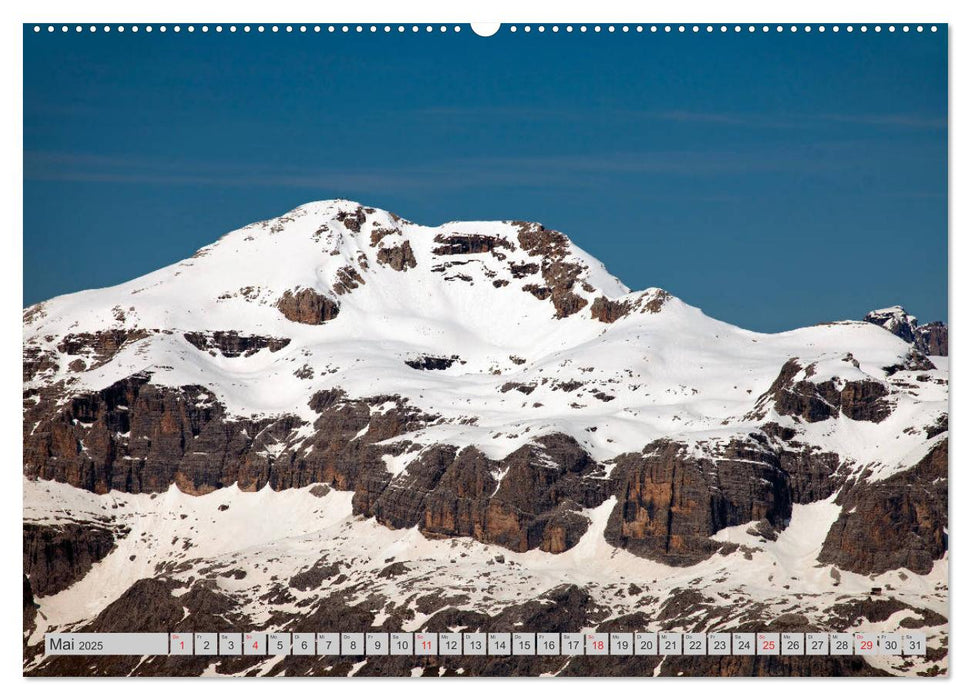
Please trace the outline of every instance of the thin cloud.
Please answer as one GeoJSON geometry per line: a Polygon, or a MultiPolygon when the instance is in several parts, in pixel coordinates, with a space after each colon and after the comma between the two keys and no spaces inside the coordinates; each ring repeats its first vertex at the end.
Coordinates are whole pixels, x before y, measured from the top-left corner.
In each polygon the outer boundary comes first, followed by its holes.
{"type": "Polygon", "coordinates": [[[790,129],[802,128],[806,126],[805,120],[755,114],[704,112],[697,112],[678,110],[651,113],[654,118],[661,121],[696,124],[707,124],[753,128],[790,129]]]}
{"type": "Polygon", "coordinates": [[[206,185],[226,187],[276,187],[318,189],[331,189],[339,187],[382,190],[408,189],[416,178],[421,179],[436,175],[434,171],[423,172],[396,172],[392,170],[369,170],[274,168],[252,163],[214,162],[141,156],[115,156],[87,153],[38,151],[27,151],[24,156],[24,179],[36,181],[97,182],[124,184],[193,185],[206,185]]]}
{"type": "Polygon", "coordinates": [[[818,120],[874,126],[884,126],[934,130],[948,128],[947,118],[938,118],[909,114],[860,114],[856,115],[844,114],[826,114],[817,116],[818,120]]]}
{"type": "Polygon", "coordinates": [[[864,143],[818,141],[801,147],[781,146],[741,150],[669,150],[489,156],[438,160],[434,162],[383,164],[370,167],[306,166],[279,166],[237,161],[208,161],[157,156],[133,156],[53,151],[27,151],[24,155],[24,178],[33,181],[101,182],[106,183],[234,187],[267,187],[313,190],[346,190],[395,193],[428,190],[463,190],[488,187],[560,188],[584,188],[589,182],[633,176],[658,176],[700,178],[717,178],[774,173],[819,173],[871,165],[864,143]]]}
{"type": "Polygon", "coordinates": [[[901,127],[915,129],[940,129],[948,127],[946,119],[920,115],[901,113],[869,114],[837,114],[773,115],[734,113],[717,113],[682,111],[669,111],[655,114],[660,119],[689,123],[703,123],[762,128],[791,129],[812,128],[820,125],[837,123],[887,127],[901,127]]]}
{"type": "Polygon", "coordinates": [[[925,130],[937,130],[947,128],[947,118],[911,113],[879,113],[857,114],[846,113],[792,114],[781,113],[775,114],[685,110],[680,109],[662,110],[637,110],[613,108],[602,108],[595,111],[576,109],[523,106],[466,107],[462,106],[439,106],[414,110],[411,114],[421,117],[457,118],[472,121],[479,119],[512,119],[522,121],[588,121],[592,118],[632,121],[644,121],[718,125],[730,127],[785,130],[816,129],[827,125],[840,124],[925,130]]]}

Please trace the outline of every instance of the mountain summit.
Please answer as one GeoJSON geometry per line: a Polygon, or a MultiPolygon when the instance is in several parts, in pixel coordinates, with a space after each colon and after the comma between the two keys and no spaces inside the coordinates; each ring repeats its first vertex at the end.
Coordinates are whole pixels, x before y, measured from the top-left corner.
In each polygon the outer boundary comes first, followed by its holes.
{"type": "MultiPolygon", "coordinates": [[[[453,222],[430,229],[385,211],[342,200],[309,203],[277,218],[244,227],[199,250],[193,257],[117,287],[69,295],[36,305],[25,312],[28,382],[98,391],[132,374],[147,374],[159,385],[204,384],[229,412],[240,416],[294,414],[311,423],[316,416],[307,399],[321,390],[343,390],[352,396],[401,395],[412,405],[442,417],[434,429],[412,437],[481,447],[498,458],[544,431],[564,430],[600,458],[643,447],[650,439],[719,440],[750,429],[756,401],[791,359],[825,380],[884,382],[886,367],[910,363],[911,345],[867,323],[844,322],[777,334],[757,334],[714,320],[658,288],[633,293],[563,234],[526,222],[453,222]]],[[[880,459],[880,438],[854,450],[860,464],[880,459]]],[[[886,432],[900,448],[896,425],[886,432]]]]}

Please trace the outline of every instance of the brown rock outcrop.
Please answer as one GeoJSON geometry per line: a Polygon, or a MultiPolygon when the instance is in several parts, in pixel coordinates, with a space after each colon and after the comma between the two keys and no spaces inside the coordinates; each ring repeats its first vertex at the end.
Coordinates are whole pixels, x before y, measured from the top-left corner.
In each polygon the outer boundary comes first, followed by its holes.
{"type": "Polygon", "coordinates": [[[300,572],[291,577],[289,581],[289,586],[299,591],[305,591],[314,590],[320,588],[324,580],[332,578],[338,575],[341,569],[340,565],[335,562],[329,563],[323,560],[317,562],[310,568],[300,572]]]}
{"type": "Polygon", "coordinates": [[[605,297],[601,296],[596,298],[591,306],[591,317],[603,323],[612,323],[627,315],[631,309],[631,305],[627,302],[621,302],[609,300],[605,297]]]}
{"type": "Polygon", "coordinates": [[[374,472],[361,482],[354,498],[355,512],[373,516],[386,525],[398,528],[418,526],[428,535],[449,536],[470,536],[483,542],[498,544],[520,552],[536,548],[559,552],[573,547],[588,527],[588,520],[576,512],[579,508],[599,505],[609,495],[610,481],[603,478],[603,469],[571,438],[560,433],[541,437],[498,461],[488,459],[476,448],[466,448],[457,452],[454,447],[436,446],[428,449],[395,478],[374,472]]]}
{"type": "Polygon", "coordinates": [[[824,541],[818,561],[861,574],[877,574],[899,568],[906,568],[919,574],[929,574],[935,561],[943,556],[948,547],[947,475],[948,471],[948,441],[944,438],[914,467],[882,480],[861,480],[847,486],[837,499],[843,509],[824,541]]]}
{"type": "Polygon", "coordinates": [[[272,352],[276,352],[287,346],[292,341],[288,338],[276,338],[264,336],[249,336],[241,335],[236,331],[215,331],[210,333],[192,332],[183,333],[183,337],[192,345],[198,349],[216,354],[216,350],[225,357],[232,358],[243,356],[248,357],[266,348],[272,352]]]}
{"type": "Polygon", "coordinates": [[[58,351],[69,356],[84,356],[90,364],[87,368],[94,369],[103,365],[108,362],[124,347],[129,344],[148,337],[154,332],[146,329],[132,329],[122,328],[88,333],[80,333],[64,335],[57,347],[58,351]]]}
{"type": "Polygon", "coordinates": [[[676,676],[701,677],[795,677],[804,678],[852,676],[857,677],[877,677],[890,675],[867,663],[863,657],[825,656],[673,656],[665,659],[659,675],[667,677],[676,676]]]}
{"type": "Polygon", "coordinates": [[[730,458],[696,458],[689,455],[682,445],[666,441],[658,441],[647,446],[643,452],[618,456],[612,477],[618,481],[618,502],[609,519],[605,534],[608,542],[642,556],[676,566],[692,565],[710,556],[720,545],[709,538],[719,530],[726,527],[764,519],[774,526],[785,526],[791,513],[791,498],[788,475],[777,466],[774,456],[753,452],[746,455],[747,459],[730,458]]]}
{"type": "Polygon", "coordinates": [[[104,558],[115,546],[116,532],[109,528],[77,523],[43,524],[25,522],[23,526],[23,573],[29,578],[32,594],[43,596],[51,595],[65,589],[85,576],[93,564],[104,558]]]}
{"type": "Polygon", "coordinates": [[[422,355],[405,360],[405,364],[414,369],[423,370],[445,370],[452,366],[457,361],[461,361],[458,356],[445,357],[426,355],[422,355]]]}
{"type": "Polygon", "coordinates": [[[340,391],[321,392],[312,397],[309,405],[319,414],[312,439],[289,443],[301,421],[294,416],[254,419],[228,418],[222,405],[204,386],[174,388],[154,385],[145,373],[121,380],[100,391],[81,394],[59,405],[57,395],[45,396],[25,410],[25,425],[36,426],[24,435],[24,473],[29,477],[60,481],[101,494],[113,489],[134,493],[165,491],[173,482],[186,493],[201,494],[236,483],[244,490],[256,490],[269,483],[275,490],[323,483],[353,491],[358,475],[381,464],[380,455],[401,447],[372,448],[372,444],[412,430],[433,420],[395,396],[350,400],[340,391]],[[371,407],[393,402],[393,408],[378,412],[371,407]]]}
{"type": "Polygon", "coordinates": [[[917,340],[916,344],[921,351],[928,355],[948,356],[948,326],[940,322],[932,322],[918,327],[917,332],[917,340]]]}
{"type": "Polygon", "coordinates": [[[885,385],[875,381],[862,380],[846,382],[839,394],[839,405],[841,413],[854,420],[878,423],[888,417],[892,411],[892,406],[886,399],[889,393],[885,385]]]}
{"type": "Polygon", "coordinates": [[[25,572],[22,576],[23,628],[25,638],[36,628],[37,606],[29,580],[25,572]]]}
{"type": "Polygon", "coordinates": [[[792,503],[805,504],[828,498],[844,483],[844,477],[840,474],[841,458],[837,453],[826,452],[807,446],[798,446],[794,445],[779,452],[779,467],[790,476],[789,483],[792,503]]]}
{"type": "Polygon", "coordinates": [[[473,234],[461,234],[456,233],[448,235],[439,234],[434,238],[434,242],[441,244],[432,251],[434,255],[464,255],[486,253],[490,253],[497,247],[508,249],[512,249],[512,245],[505,239],[492,236],[473,234]]]}
{"type": "Polygon", "coordinates": [[[48,371],[57,371],[59,367],[56,353],[41,348],[35,345],[25,345],[23,351],[22,364],[23,382],[26,383],[34,380],[38,375],[48,371]]]}
{"type": "Polygon", "coordinates": [[[926,355],[914,347],[910,351],[904,360],[893,365],[882,368],[888,374],[886,375],[891,376],[901,371],[927,371],[934,370],[935,366],[926,355]]]}
{"type": "MultiPolygon", "coordinates": [[[[574,292],[574,287],[579,284],[579,277],[586,269],[577,263],[567,261],[569,250],[569,239],[562,233],[548,229],[537,223],[515,222],[519,231],[518,238],[521,248],[531,256],[541,257],[540,270],[548,290],[548,295],[554,306],[557,318],[564,318],[578,312],[588,304],[587,300],[574,292]]],[[[542,299],[535,290],[523,288],[542,299]]]]}
{"type": "MultiPolygon", "coordinates": [[[[856,380],[844,382],[842,388],[838,388],[835,380],[816,382],[805,379],[794,381],[795,377],[803,368],[793,357],[784,364],[778,376],[766,393],[758,398],[753,416],[764,416],[764,407],[771,401],[779,414],[796,416],[808,422],[816,422],[835,417],[841,412],[851,419],[879,423],[891,414],[892,406],[887,399],[889,392],[884,384],[874,380],[856,380]]],[[[807,377],[813,366],[807,367],[807,377]]]]}
{"type": "Polygon", "coordinates": [[[672,297],[667,291],[656,289],[641,295],[638,300],[638,304],[642,313],[649,313],[654,314],[659,313],[664,306],[672,297]]]}
{"type": "MultiPolygon", "coordinates": [[[[347,265],[338,269],[336,275],[336,279],[332,286],[334,293],[340,295],[346,294],[355,289],[365,284],[365,281],[358,270],[351,266],[347,265]]],[[[362,259],[366,268],[366,257],[362,259]]]]}
{"type": "Polygon", "coordinates": [[[319,325],[336,318],[340,310],[339,304],[326,296],[308,288],[293,290],[288,290],[276,301],[276,306],[287,319],[294,322],[313,325],[319,325]]]}
{"type": "Polygon", "coordinates": [[[417,263],[409,241],[405,240],[404,242],[396,246],[384,247],[379,249],[377,253],[377,260],[380,264],[389,266],[396,271],[401,272],[407,269],[416,267],[417,263]]]}
{"type": "Polygon", "coordinates": [[[916,317],[909,315],[900,305],[877,311],[872,311],[865,316],[864,321],[877,325],[900,338],[906,342],[912,344],[916,350],[927,355],[933,355],[944,356],[948,355],[948,329],[947,325],[939,321],[918,325],[916,317]]]}
{"type": "Polygon", "coordinates": [[[335,219],[341,222],[346,229],[355,233],[359,233],[363,224],[366,222],[367,218],[365,210],[359,206],[351,211],[341,211],[336,214],[335,219]]]}

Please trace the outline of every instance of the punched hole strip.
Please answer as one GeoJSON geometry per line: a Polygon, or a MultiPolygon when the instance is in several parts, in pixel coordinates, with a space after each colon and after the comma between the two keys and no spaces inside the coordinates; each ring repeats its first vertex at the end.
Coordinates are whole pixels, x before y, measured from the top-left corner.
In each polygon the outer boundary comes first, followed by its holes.
{"type": "Polygon", "coordinates": [[[848,656],[852,655],[921,656],[926,655],[926,635],[920,631],[887,633],[869,632],[845,633],[762,632],[706,633],[656,632],[453,632],[343,632],[305,633],[276,632],[164,633],[50,633],[45,635],[45,654],[52,655],[285,656],[290,655],[347,657],[396,656],[699,656],[848,656]]]}

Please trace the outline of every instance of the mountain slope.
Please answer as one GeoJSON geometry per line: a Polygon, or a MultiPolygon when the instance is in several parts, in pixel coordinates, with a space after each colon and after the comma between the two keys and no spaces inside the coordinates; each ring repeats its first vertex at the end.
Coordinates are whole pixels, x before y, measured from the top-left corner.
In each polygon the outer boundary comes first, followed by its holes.
{"type": "MultiPolygon", "coordinates": [[[[70,295],[27,309],[27,348],[59,363],[39,378],[44,385],[72,379],[75,389],[99,390],[138,372],[151,372],[153,383],[174,387],[203,382],[231,414],[243,416],[291,413],[312,421],[307,398],[320,390],[340,388],[352,395],[403,394],[419,409],[440,414],[450,424],[475,413],[481,426],[443,427],[428,438],[461,445],[490,443],[497,458],[526,439],[490,439],[491,434],[516,426],[560,426],[602,459],[642,446],[655,437],[702,439],[743,432],[745,415],[791,357],[841,381],[884,381],[886,367],[906,362],[912,347],[866,324],[847,322],[770,335],[747,332],[709,318],[659,289],[632,295],[598,263],[557,234],[529,224],[463,223],[428,229],[349,202],[321,202],[232,233],[188,260],[117,287],[70,295]],[[318,326],[292,321],[278,308],[281,301],[302,293],[318,295],[340,311],[318,326]],[[419,372],[407,364],[434,358],[451,365],[438,372],[419,372]],[[408,250],[400,270],[382,252],[408,250]],[[605,305],[617,310],[609,324],[592,317],[605,305]],[[562,319],[556,303],[570,295],[577,300],[562,319]],[[485,241],[470,252],[452,252],[475,240],[485,241]],[[525,247],[532,233],[548,242],[525,247]],[[528,290],[537,289],[554,290],[541,300],[528,290]],[[584,434],[593,425],[609,433],[584,434]],[[583,389],[564,390],[577,381],[583,389]],[[614,399],[595,398],[598,391],[614,399]]],[[[928,399],[900,397],[899,413],[928,399]]],[[[880,455],[862,450],[857,461],[868,462],[880,455]]]]}
{"type": "MultiPolygon", "coordinates": [[[[350,201],[309,203],[283,216],[236,230],[184,261],[119,286],[63,296],[24,311],[24,458],[26,518],[39,526],[24,534],[32,581],[50,581],[44,595],[65,596],[93,616],[110,600],[77,601],[78,593],[105,571],[117,572],[141,494],[181,492],[210,499],[232,491],[232,509],[246,508],[244,492],[296,494],[323,484],[354,494],[334,513],[354,533],[366,523],[418,534],[383,545],[421,559],[423,537],[474,539],[485,557],[456,565],[476,570],[502,549],[572,562],[577,586],[589,596],[591,573],[622,554],[638,576],[651,575],[658,586],[657,606],[669,601],[682,576],[722,577],[768,616],[773,594],[713,563],[762,556],[770,567],[799,556],[798,579],[811,567],[831,566],[843,595],[865,592],[866,578],[909,569],[913,600],[940,607],[940,581],[946,581],[947,370],[939,331],[904,335],[875,317],[772,334],[754,333],[714,320],[661,289],[631,292],[562,234],[525,222],[460,222],[429,228],[350,201]],[[67,531],[32,480],[56,480],[98,495],[78,496],[93,514],[100,497],[127,504],[106,523],[85,515],[86,529],[67,531]],[[66,570],[51,541],[71,551],[91,551],[86,569],[66,570]],[[786,539],[796,521],[815,533],[805,546],[786,539]],[[104,554],[104,531],[119,544],[104,554]]],[[[197,535],[176,528],[173,541],[186,538],[183,556],[159,540],[149,558],[155,571],[177,572],[176,561],[225,560],[231,550],[205,551],[197,535]]],[[[829,573],[811,578],[814,595],[831,594],[829,573]]],[[[444,610],[453,593],[446,577],[435,585],[444,610]]],[[[523,570],[539,576],[539,559],[522,559],[523,570]]],[[[267,561],[262,549],[232,559],[267,561]]],[[[366,566],[355,574],[375,583],[366,566]]],[[[653,609],[645,603],[622,614],[653,609]]],[[[628,573],[611,573],[614,586],[628,573]]]]}

